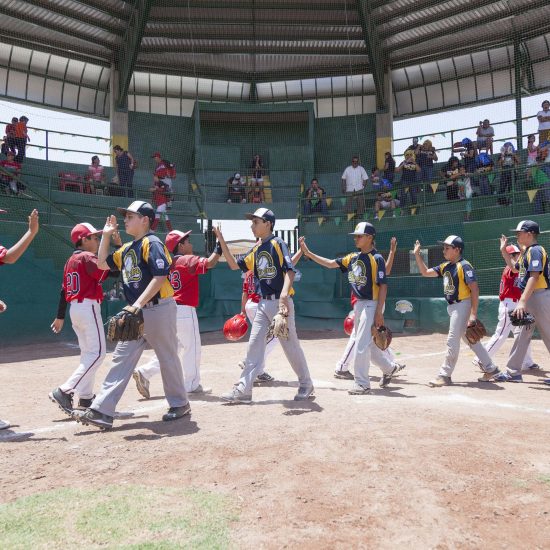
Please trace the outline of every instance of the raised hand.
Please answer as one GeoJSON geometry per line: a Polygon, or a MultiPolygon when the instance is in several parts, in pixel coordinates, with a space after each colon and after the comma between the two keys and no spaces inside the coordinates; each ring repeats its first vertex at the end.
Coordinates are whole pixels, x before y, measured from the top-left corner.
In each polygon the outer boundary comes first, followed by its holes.
{"type": "Polygon", "coordinates": [[[113,235],[118,229],[118,225],[117,221],[116,216],[112,215],[107,217],[105,225],[103,229],[103,235],[111,237],[109,236],[113,235]]]}
{"type": "Polygon", "coordinates": [[[416,240],[414,247],[414,253],[415,255],[420,253],[421,245],[420,241],[418,240],[416,240]]]}
{"type": "Polygon", "coordinates": [[[29,230],[32,235],[36,235],[38,233],[39,227],[39,217],[38,210],[34,209],[31,213],[28,218],[29,226],[29,230]]]}
{"type": "Polygon", "coordinates": [[[500,249],[501,251],[505,249],[507,245],[507,238],[506,236],[502,234],[500,238],[500,249]]]}
{"type": "Polygon", "coordinates": [[[392,237],[390,241],[390,251],[395,253],[395,252],[397,248],[397,241],[396,237],[392,237]]]}

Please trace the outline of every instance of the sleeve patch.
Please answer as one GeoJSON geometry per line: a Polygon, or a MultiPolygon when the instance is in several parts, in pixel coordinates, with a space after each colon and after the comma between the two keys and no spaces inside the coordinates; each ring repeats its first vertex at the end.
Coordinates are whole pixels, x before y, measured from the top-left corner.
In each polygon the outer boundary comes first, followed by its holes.
{"type": "Polygon", "coordinates": [[[165,263],[163,259],[159,258],[157,259],[156,260],[156,265],[158,269],[163,269],[165,267],[165,263]]]}
{"type": "Polygon", "coordinates": [[[533,260],[532,262],[532,266],[534,267],[538,267],[540,263],[539,260],[533,260]]]}

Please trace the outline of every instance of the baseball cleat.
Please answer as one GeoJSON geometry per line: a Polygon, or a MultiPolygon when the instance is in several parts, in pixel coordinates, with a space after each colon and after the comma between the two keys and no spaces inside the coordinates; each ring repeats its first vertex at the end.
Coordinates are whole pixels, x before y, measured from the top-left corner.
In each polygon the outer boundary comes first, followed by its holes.
{"type": "Polygon", "coordinates": [[[550,378],[545,379],[543,380],[543,384],[548,385],[550,386],[550,378]]]}
{"type": "Polygon", "coordinates": [[[379,385],[382,389],[383,388],[387,387],[391,381],[393,376],[397,375],[397,373],[404,369],[406,365],[401,365],[397,363],[395,363],[392,372],[387,374],[383,374],[382,378],[380,380],[379,385]]]}
{"type": "Polygon", "coordinates": [[[69,416],[71,416],[73,410],[72,395],[64,392],[59,388],[55,388],[49,395],[50,400],[58,405],[63,412],[69,416]]]}
{"type": "Polygon", "coordinates": [[[478,377],[478,381],[481,382],[486,382],[493,381],[495,378],[500,372],[501,371],[497,368],[496,368],[490,372],[486,372],[484,371],[483,375],[480,377],[478,377]]]}
{"type": "Polygon", "coordinates": [[[72,417],[75,421],[84,425],[92,425],[105,430],[111,429],[113,424],[113,417],[104,414],[100,412],[93,409],[88,409],[84,411],[74,410],[72,414],[72,417]]]}
{"type": "Polygon", "coordinates": [[[0,420],[0,430],[6,429],[10,428],[11,424],[7,421],[3,420],[0,420]]]}
{"type": "Polygon", "coordinates": [[[149,384],[149,380],[147,380],[143,374],[137,369],[133,373],[133,377],[136,384],[136,388],[139,393],[146,399],[150,398],[149,384]]]}
{"type": "Polygon", "coordinates": [[[90,408],[95,398],[95,395],[93,395],[92,398],[86,399],[88,398],[79,398],[78,408],[85,409],[90,408]]]}
{"type": "Polygon", "coordinates": [[[245,394],[238,386],[234,386],[233,390],[231,392],[225,393],[220,396],[222,400],[228,402],[232,403],[236,403],[251,404],[252,400],[251,394],[245,394]]]}
{"type": "Polygon", "coordinates": [[[452,385],[452,382],[451,377],[447,376],[439,375],[434,379],[427,384],[431,387],[437,387],[448,386],[452,385]]]}
{"type": "Polygon", "coordinates": [[[367,395],[371,392],[370,387],[364,386],[358,383],[354,383],[354,384],[351,389],[348,390],[348,394],[353,395],[367,395]]]}
{"type": "Polygon", "coordinates": [[[516,383],[523,382],[523,378],[521,374],[512,374],[508,372],[500,372],[495,376],[494,377],[494,381],[499,382],[512,382],[516,383]]]}
{"type": "Polygon", "coordinates": [[[354,380],[354,375],[348,370],[335,370],[334,373],[334,377],[338,379],[354,380]]]}
{"type": "Polygon", "coordinates": [[[162,420],[165,421],[170,421],[178,419],[191,414],[191,408],[189,402],[185,405],[180,407],[170,407],[167,412],[167,413],[163,415],[162,420]]]}
{"type": "Polygon", "coordinates": [[[212,393],[212,388],[204,388],[200,383],[196,388],[186,393],[191,394],[208,394],[212,393]]]}
{"type": "Polygon", "coordinates": [[[313,385],[309,386],[300,386],[295,396],[294,397],[294,401],[302,401],[315,398],[314,393],[314,389],[313,385]]]}
{"type": "Polygon", "coordinates": [[[272,382],[276,379],[275,378],[266,372],[264,372],[257,376],[255,383],[261,383],[272,382]]]}
{"type": "Polygon", "coordinates": [[[533,370],[540,369],[540,367],[537,363],[533,363],[524,370],[533,370]]]}

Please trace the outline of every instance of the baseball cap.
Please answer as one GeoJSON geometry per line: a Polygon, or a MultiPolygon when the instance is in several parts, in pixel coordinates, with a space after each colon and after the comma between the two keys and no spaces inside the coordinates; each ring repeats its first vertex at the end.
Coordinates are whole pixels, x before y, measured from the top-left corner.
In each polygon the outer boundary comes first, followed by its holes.
{"type": "Polygon", "coordinates": [[[530,220],[523,220],[518,223],[516,228],[510,231],[519,232],[517,231],[528,232],[539,234],[540,230],[538,223],[530,220]]]}
{"type": "Polygon", "coordinates": [[[259,208],[253,213],[249,213],[245,214],[245,218],[251,220],[255,217],[263,219],[263,220],[272,222],[274,224],[276,219],[274,213],[270,209],[264,208],[259,208]]]}
{"type": "Polygon", "coordinates": [[[162,156],[160,152],[154,152],[151,158],[162,158],[162,156]]]}
{"type": "Polygon", "coordinates": [[[511,244],[511,245],[506,246],[506,252],[511,255],[514,254],[520,253],[520,249],[515,245],[511,244]]]}
{"type": "Polygon", "coordinates": [[[240,179],[241,177],[240,173],[235,173],[234,178],[235,179],[240,179]]]}
{"type": "Polygon", "coordinates": [[[462,238],[458,236],[454,235],[450,235],[443,241],[437,241],[438,244],[447,245],[454,246],[452,247],[459,248],[460,250],[464,250],[464,242],[462,238]]]}
{"type": "Polygon", "coordinates": [[[368,222],[359,222],[355,227],[354,232],[348,234],[353,235],[371,235],[375,236],[376,234],[376,230],[374,226],[370,223],[368,222]]]}
{"type": "Polygon", "coordinates": [[[7,213],[7,211],[3,209],[0,209],[0,213],[7,213]]]}
{"type": "Polygon", "coordinates": [[[95,235],[100,234],[104,231],[98,230],[92,225],[88,223],[79,223],[72,229],[71,234],[71,241],[75,244],[80,240],[91,235],[95,235]]]}
{"type": "Polygon", "coordinates": [[[166,236],[165,240],[165,244],[171,254],[174,251],[180,241],[193,232],[191,231],[183,232],[178,230],[174,230],[169,232],[166,236]]]}
{"type": "Polygon", "coordinates": [[[145,216],[149,218],[151,223],[153,223],[155,216],[155,212],[152,206],[148,203],[144,201],[134,201],[126,208],[117,208],[118,212],[124,215],[128,212],[136,213],[142,216],[145,216]]]}

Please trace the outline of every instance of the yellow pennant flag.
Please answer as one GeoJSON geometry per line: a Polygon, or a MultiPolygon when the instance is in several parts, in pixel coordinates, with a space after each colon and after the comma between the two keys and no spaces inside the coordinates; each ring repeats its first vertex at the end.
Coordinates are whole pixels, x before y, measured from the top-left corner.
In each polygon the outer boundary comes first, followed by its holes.
{"type": "Polygon", "coordinates": [[[534,198],[538,191],[538,189],[535,189],[531,190],[527,190],[527,192],[529,199],[530,204],[534,199],[534,198]]]}
{"type": "Polygon", "coordinates": [[[317,219],[319,227],[320,226],[321,226],[324,220],[324,218],[322,217],[318,217],[317,219]]]}
{"type": "Polygon", "coordinates": [[[347,221],[350,221],[354,216],[355,218],[355,213],[348,213],[347,216],[347,221]]]}
{"type": "Polygon", "coordinates": [[[326,201],[327,206],[330,207],[332,203],[333,199],[331,198],[327,198],[326,201]]]}
{"type": "Polygon", "coordinates": [[[381,220],[385,214],[387,212],[384,210],[379,210],[378,215],[378,219],[381,220]]]}
{"type": "Polygon", "coordinates": [[[417,207],[413,207],[415,208],[411,208],[411,215],[413,215],[413,217],[416,213],[417,209],[417,207]]]}
{"type": "Polygon", "coordinates": [[[439,186],[439,183],[432,183],[431,186],[432,190],[434,194],[436,193],[439,186]]]}

